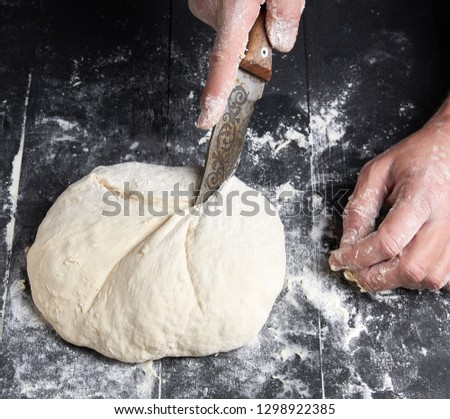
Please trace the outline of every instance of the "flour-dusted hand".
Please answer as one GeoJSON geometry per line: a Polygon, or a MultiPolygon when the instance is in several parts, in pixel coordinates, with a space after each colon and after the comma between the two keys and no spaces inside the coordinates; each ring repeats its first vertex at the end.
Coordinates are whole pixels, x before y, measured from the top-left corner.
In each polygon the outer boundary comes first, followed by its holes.
{"type": "Polygon", "coordinates": [[[344,230],[340,248],[332,253],[329,261],[332,270],[347,269],[360,286],[369,291],[379,291],[402,287],[412,289],[436,289],[445,287],[450,290],[450,97],[433,118],[420,130],[377,157],[363,167],[353,194],[344,212],[343,219],[344,230]],[[375,232],[375,221],[383,202],[392,206],[388,214],[375,232]]]}
{"type": "Polygon", "coordinates": [[[201,112],[196,125],[203,129],[209,129],[214,126],[224,111],[227,99],[234,85],[238,66],[244,55],[249,33],[259,13],[261,4],[267,3],[266,28],[269,39],[273,47],[279,51],[286,52],[290,51],[294,45],[297,35],[300,17],[306,0],[245,0],[189,0],[189,7],[195,16],[215,29],[217,33],[214,45],[210,55],[209,66],[209,72],[201,101],[201,112]]]}

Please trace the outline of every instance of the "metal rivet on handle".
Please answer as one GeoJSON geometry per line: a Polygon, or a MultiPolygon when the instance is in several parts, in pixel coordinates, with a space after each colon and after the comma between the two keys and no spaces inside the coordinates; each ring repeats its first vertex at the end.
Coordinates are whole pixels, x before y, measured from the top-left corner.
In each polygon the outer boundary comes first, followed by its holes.
{"type": "Polygon", "coordinates": [[[261,54],[262,58],[267,58],[269,54],[268,48],[267,47],[263,47],[261,50],[261,54]]]}

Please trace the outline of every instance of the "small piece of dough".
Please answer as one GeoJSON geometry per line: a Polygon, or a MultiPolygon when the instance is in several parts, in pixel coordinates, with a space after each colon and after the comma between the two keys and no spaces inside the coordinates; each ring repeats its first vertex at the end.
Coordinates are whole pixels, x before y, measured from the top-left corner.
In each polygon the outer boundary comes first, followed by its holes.
{"type": "Polygon", "coordinates": [[[346,280],[350,282],[354,282],[359,288],[361,292],[367,292],[359,283],[356,278],[356,275],[352,272],[349,270],[344,270],[343,274],[346,280]]]}
{"type": "MultiPolygon", "coordinates": [[[[27,256],[28,270],[34,302],[45,317],[62,337],[73,344],[92,348],[107,356],[128,362],[138,362],[170,356],[201,356],[238,348],[253,339],[266,321],[276,297],[282,288],[285,275],[285,252],[283,227],[278,215],[270,215],[264,209],[267,202],[261,194],[248,198],[261,207],[257,215],[246,216],[239,213],[246,209],[240,197],[233,196],[227,215],[222,207],[221,215],[211,216],[204,213],[179,215],[173,213],[173,198],[169,199],[169,214],[164,216],[151,215],[148,211],[139,214],[139,199],[125,193],[125,182],[129,182],[129,190],[143,192],[146,204],[151,201],[154,209],[161,209],[163,191],[173,191],[178,182],[180,191],[187,191],[190,183],[199,181],[199,170],[194,168],[171,168],[139,163],[126,163],[107,167],[100,167],[69,187],[57,200],[40,225],[36,239],[27,256]],[[112,211],[111,200],[129,209],[129,215],[105,216],[102,211],[112,211]],[[147,191],[153,191],[153,196],[148,196],[147,191]]],[[[225,199],[231,191],[241,194],[252,190],[236,178],[232,178],[223,186],[222,195],[225,199]]],[[[188,198],[184,197],[183,207],[188,208],[188,198]]]]}

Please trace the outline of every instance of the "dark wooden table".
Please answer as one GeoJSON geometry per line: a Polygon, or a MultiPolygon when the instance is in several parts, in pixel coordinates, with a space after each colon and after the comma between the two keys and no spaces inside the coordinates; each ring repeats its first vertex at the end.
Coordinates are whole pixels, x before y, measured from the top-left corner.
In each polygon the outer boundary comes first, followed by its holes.
{"type": "Polygon", "coordinates": [[[186,1],[116,0],[64,1],[56,0],[0,0],[0,111],[2,200],[0,254],[0,302],[4,315],[0,353],[0,390],[3,398],[53,398],[57,397],[128,398],[348,398],[367,397],[448,398],[450,394],[450,294],[442,292],[413,292],[402,290],[374,295],[363,294],[327,268],[327,253],[337,245],[340,229],[340,214],[362,164],[420,127],[437,108],[445,94],[431,0],[313,0],[308,2],[295,49],[289,55],[274,54],[274,75],[253,118],[238,177],[257,189],[266,189],[279,209],[287,232],[288,274],[286,285],[258,339],[242,349],[211,357],[170,359],[137,365],[121,363],[64,342],[41,317],[32,302],[26,270],[26,253],[48,208],[66,187],[99,165],[136,161],[172,165],[202,164],[206,145],[198,143],[203,134],[194,125],[214,34],[189,14],[186,1]],[[291,200],[280,200],[279,193],[285,190],[295,193],[291,200]]]}

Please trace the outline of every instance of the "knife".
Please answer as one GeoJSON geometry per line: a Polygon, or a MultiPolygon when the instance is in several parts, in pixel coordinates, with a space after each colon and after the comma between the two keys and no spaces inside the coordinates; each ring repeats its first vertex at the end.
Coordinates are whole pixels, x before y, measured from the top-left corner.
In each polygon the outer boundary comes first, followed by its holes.
{"type": "Polygon", "coordinates": [[[265,30],[265,9],[262,8],[258,17],[249,34],[249,39],[245,56],[241,62],[238,71],[235,85],[228,99],[224,113],[218,123],[214,126],[207,150],[204,169],[200,189],[195,202],[196,205],[205,202],[228,179],[233,176],[238,166],[243,147],[249,121],[254,109],[255,102],[262,97],[265,84],[272,76],[272,49],[265,30]]]}

